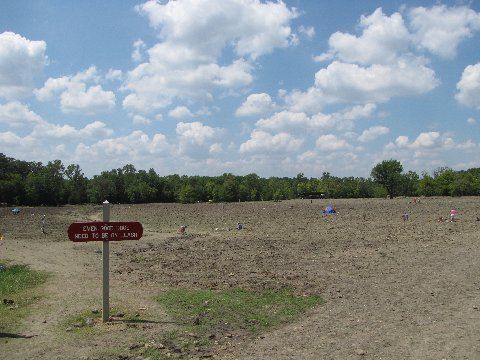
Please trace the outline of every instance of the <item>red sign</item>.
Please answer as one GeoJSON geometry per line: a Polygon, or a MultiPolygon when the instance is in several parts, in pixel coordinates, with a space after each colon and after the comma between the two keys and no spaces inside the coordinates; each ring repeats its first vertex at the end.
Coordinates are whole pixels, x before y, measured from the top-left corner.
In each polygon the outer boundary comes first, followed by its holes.
{"type": "Polygon", "coordinates": [[[143,234],[143,228],[141,223],[137,222],[90,222],[86,223],[72,223],[68,229],[68,235],[69,239],[75,242],[102,241],[139,240],[143,234]]]}

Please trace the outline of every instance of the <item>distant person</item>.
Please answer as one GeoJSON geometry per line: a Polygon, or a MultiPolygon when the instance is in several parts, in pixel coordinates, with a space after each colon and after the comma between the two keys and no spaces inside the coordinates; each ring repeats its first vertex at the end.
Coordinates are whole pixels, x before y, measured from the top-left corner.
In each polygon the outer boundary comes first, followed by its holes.
{"type": "Polygon", "coordinates": [[[405,222],[409,220],[409,214],[406,212],[404,212],[402,216],[403,221],[405,222]]]}
{"type": "Polygon", "coordinates": [[[45,230],[46,216],[45,214],[42,215],[41,226],[41,230],[43,234],[46,234],[45,230]]]}
{"type": "Polygon", "coordinates": [[[452,208],[450,211],[450,222],[452,222],[456,221],[457,211],[455,208],[452,208]]]}

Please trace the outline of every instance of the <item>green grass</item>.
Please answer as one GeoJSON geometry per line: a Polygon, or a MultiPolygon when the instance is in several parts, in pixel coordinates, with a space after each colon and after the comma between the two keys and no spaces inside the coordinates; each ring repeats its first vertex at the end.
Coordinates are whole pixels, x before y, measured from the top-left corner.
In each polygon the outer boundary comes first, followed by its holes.
{"type": "Polygon", "coordinates": [[[253,291],[238,289],[230,289],[219,291],[192,289],[171,289],[156,298],[174,320],[179,323],[180,328],[169,335],[160,340],[165,346],[164,350],[153,349],[144,352],[143,356],[149,356],[153,359],[163,359],[167,351],[174,357],[177,356],[181,357],[186,354],[194,354],[199,357],[206,354],[210,354],[213,344],[228,342],[230,338],[247,337],[257,335],[266,330],[295,320],[309,309],[324,302],[319,296],[297,296],[289,289],[275,290],[253,291]]]}
{"type": "Polygon", "coordinates": [[[95,322],[100,321],[101,316],[102,316],[100,311],[96,311],[95,313],[90,310],[86,310],[81,313],[72,316],[67,318],[66,319],[61,326],[62,326],[62,332],[69,328],[72,332],[85,335],[90,334],[95,334],[99,332],[99,330],[93,326],[86,323],[87,319],[90,319],[95,322]]]}
{"type": "Polygon", "coordinates": [[[48,277],[48,273],[33,270],[23,265],[6,266],[6,269],[0,272],[0,331],[11,331],[15,328],[19,321],[30,313],[32,304],[39,298],[39,293],[37,287],[45,282],[48,277]],[[12,304],[4,304],[4,299],[15,302],[12,304]]]}
{"type": "MultiPolygon", "coordinates": [[[[94,334],[98,334],[102,332],[108,331],[106,327],[97,326],[102,323],[102,314],[100,310],[85,310],[80,313],[67,317],[60,325],[61,331],[63,332],[67,329],[74,334],[89,335],[94,334]]],[[[123,311],[115,306],[110,309],[110,316],[114,319],[111,323],[121,323],[123,322],[128,324],[141,323],[146,321],[137,313],[133,313],[129,311],[123,311]],[[120,313],[124,315],[121,317],[116,316],[120,313]]]]}
{"type": "Polygon", "coordinates": [[[295,296],[292,291],[286,289],[280,290],[266,290],[258,292],[236,289],[231,289],[222,291],[177,289],[171,289],[157,298],[172,317],[200,335],[218,333],[238,332],[252,334],[256,334],[268,328],[282,324],[293,320],[310,308],[323,302],[319,296],[295,296]]]}

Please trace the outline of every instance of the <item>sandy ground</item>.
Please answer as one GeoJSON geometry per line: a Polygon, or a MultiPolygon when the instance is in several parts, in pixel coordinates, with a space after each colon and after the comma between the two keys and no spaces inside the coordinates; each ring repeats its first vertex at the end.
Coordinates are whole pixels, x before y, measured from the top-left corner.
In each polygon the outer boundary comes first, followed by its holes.
{"type": "MultiPolygon", "coordinates": [[[[95,335],[80,335],[65,331],[65,319],[86,310],[101,308],[101,243],[75,244],[67,239],[66,231],[70,222],[101,220],[101,206],[69,206],[57,208],[23,208],[19,215],[13,216],[5,209],[0,209],[0,231],[7,237],[0,249],[0,258],[30,265],[34,268],[53,273],[44,290],[45,295],[22,325],[19,334],[34,336],[30,338],[0,338],[0,351],[8,359],[31,359],[117,357],[119,352],[127,353],[130,345],[156,338],[176,326],[152,298],[168,288],[176,286],[221,289],[232,287],[254,289],[290,287],[298,294],[319,294],[327,301],[291,324],[275,329],[254,339],[239,334],[211,349],[216,358],[238,359],[480,359],[480,222],[475,220],[480,214],[479,197],[422,199],[421,204],[410,204],[408,199],[334,200],[339,215],[323,218],[320,213],[329,200],[296,200],[292,201],[224,204],[176,204],[114,205],[111,221],[141,221],[145,228],[144,236],[139,242],[127,241],[111,244],[111,304],[120,309],[140,311],[145,322],[133,328],[124,323],[106,325],[95,335]],[[439,216],[447,217],[452,206],[459,210],[459,222],[436,222],[439,216]],[[40,218],[45,212],[47,221],[47,236],[40,233],[40,218]],[[187,236],[182,237],[176,233],[179,225],[187,225],[187,236]],[[411,219],[405,223],[400,216],[406,210],[411,219]],[[234,229],[237,222],[243,223],[246,229],[239,231],[234,229]]],[[[200,354],[184,354],[186,358],[200,354]]]]}

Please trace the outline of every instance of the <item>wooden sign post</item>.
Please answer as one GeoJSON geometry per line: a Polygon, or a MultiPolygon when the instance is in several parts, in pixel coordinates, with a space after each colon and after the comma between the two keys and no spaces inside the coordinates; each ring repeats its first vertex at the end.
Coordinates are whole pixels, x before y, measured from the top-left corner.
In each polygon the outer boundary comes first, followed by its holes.
{"type": "Polygon", "coordinates": [[[103,201],[103,222],[73,223],[69,226],[68,233],[69,239],[76,242],[102,241],[102,257],[103,261],[102,270],[103,287],[102,298],[102,316],[103,322],[109,321],[109,245],[110,241],[132,240],[139,240],[143,234],[143,228],[141,223],[137,222],[110,222],[110,203],[107,201],[103,201]]]}
{"type": "MultiPolygon", "coordinates": [[[[109,242],[106,240],[102,240],[102,260],[103,280],[102,311],[102,318],[103,322],[107,322],[109,318],[109,242]]],[[[110,204],[106,199],[103,203],[103,222],[110,222],[110,204]]]]}

